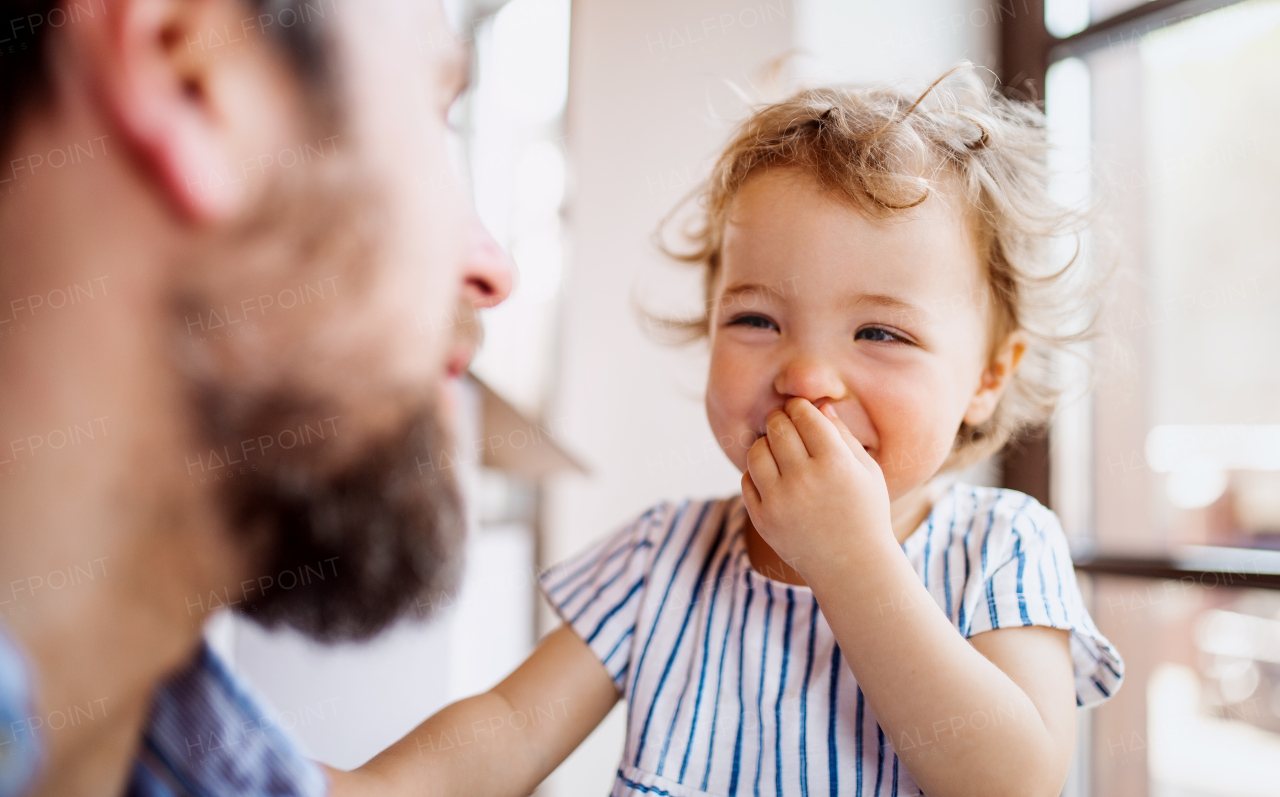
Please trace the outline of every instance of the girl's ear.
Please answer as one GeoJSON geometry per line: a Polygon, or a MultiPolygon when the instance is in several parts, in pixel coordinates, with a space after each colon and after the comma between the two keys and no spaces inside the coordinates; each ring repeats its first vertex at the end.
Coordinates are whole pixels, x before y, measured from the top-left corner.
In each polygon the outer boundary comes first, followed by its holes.
{"type": "Polygon", "coordinates": [[[972,427],[979,426],[991,418],[999,401],[1007,387],[1026,349],[1026,337],[1021,331],[1015,331],[1009,335],[993,355],[981,378],[978,388],[973,396],[964,416],[965,423],[972,427]]]}

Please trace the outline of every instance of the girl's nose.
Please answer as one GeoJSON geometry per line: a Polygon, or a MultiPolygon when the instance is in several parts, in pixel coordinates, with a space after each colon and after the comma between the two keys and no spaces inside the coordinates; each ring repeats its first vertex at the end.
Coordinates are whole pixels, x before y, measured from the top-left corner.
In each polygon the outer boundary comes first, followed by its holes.
{"type": "Polygon", "coordinates": [[[804,398],[815,403],[825,400],[838,401],[846,397],[847,390],[843,380],[833,367],[818,357],[803,355],[794,358],[781,370],[775,380],[774,386],[776,391],[783,396],[804,398]]]}

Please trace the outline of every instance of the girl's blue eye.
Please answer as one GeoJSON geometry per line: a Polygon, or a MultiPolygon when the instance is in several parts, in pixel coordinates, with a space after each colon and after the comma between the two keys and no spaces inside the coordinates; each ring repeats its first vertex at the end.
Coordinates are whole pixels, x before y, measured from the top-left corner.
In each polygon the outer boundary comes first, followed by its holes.
{"type": "Polygon", "coordinates": [[[866,327],[855,332],[855,340],[866,340],[876,342],[907,342],[904,338],[880,327],[866,327]]]}
{"type": "Polygon", "coordinates": [[[730,321],[728,325],[733,325],[746,326],[758,329],[776,329],[776,325],[769,319],[763,316],[754,314],[749,314],[740,316],[730,321]]]}

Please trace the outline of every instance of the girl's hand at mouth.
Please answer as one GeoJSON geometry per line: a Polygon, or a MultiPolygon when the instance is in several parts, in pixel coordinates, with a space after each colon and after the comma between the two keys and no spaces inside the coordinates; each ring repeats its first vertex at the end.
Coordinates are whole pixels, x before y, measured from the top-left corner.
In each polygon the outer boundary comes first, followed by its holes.
{"type": "Polygon", "coordinates": [[[745,505],[754,527],[777,555],[801,573],[826,564],[838,564],[859,547],[859,541],[881,535],[892,540],[890,501],[882,471],[828,403],[820,409],[805,398],[789,398],[783,408],[772,411],[767,420],[767,433],[751,446],[741,484],[745,505]]]}

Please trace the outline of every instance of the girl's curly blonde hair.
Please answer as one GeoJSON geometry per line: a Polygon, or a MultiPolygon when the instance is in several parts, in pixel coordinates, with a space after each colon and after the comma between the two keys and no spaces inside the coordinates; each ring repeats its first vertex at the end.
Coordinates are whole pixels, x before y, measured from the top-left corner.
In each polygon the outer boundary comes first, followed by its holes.
{"type": "Polygon", "coordinates": [[[990,292],[990,354],[1016,331],[1025,335],[1026,351],[991,419],[975,428],[963,422],[944,468],[959,468],[994,453],[1016,433],[1047,422],[1061,393],[1052,369],[1055,353],[1090,335],[1095,316],[1096,283],[1083,271],[1079,239],[1092,213],[1065,207],[1050,197],[1045,116],[1033,105],[1007,98],[984,86],[963,67],[956,67],[916,96],[893,88],[826,87],[805,89],[786,99],[759,107],[739,126],[705,182],[696,190],[697,214],[683,235],[692,247],[678,252],[660,241],[660,247],[675,259],[702,267],[707,312],[698,318],[664,322],[686,340],[706,338],[721,264],[724,227],[734,199],[748,178],[763,168],[799,168],[822,187],[874,218],[885,218],[922,204],[933,192],[954,195],[967,210],[990,292]]]}

